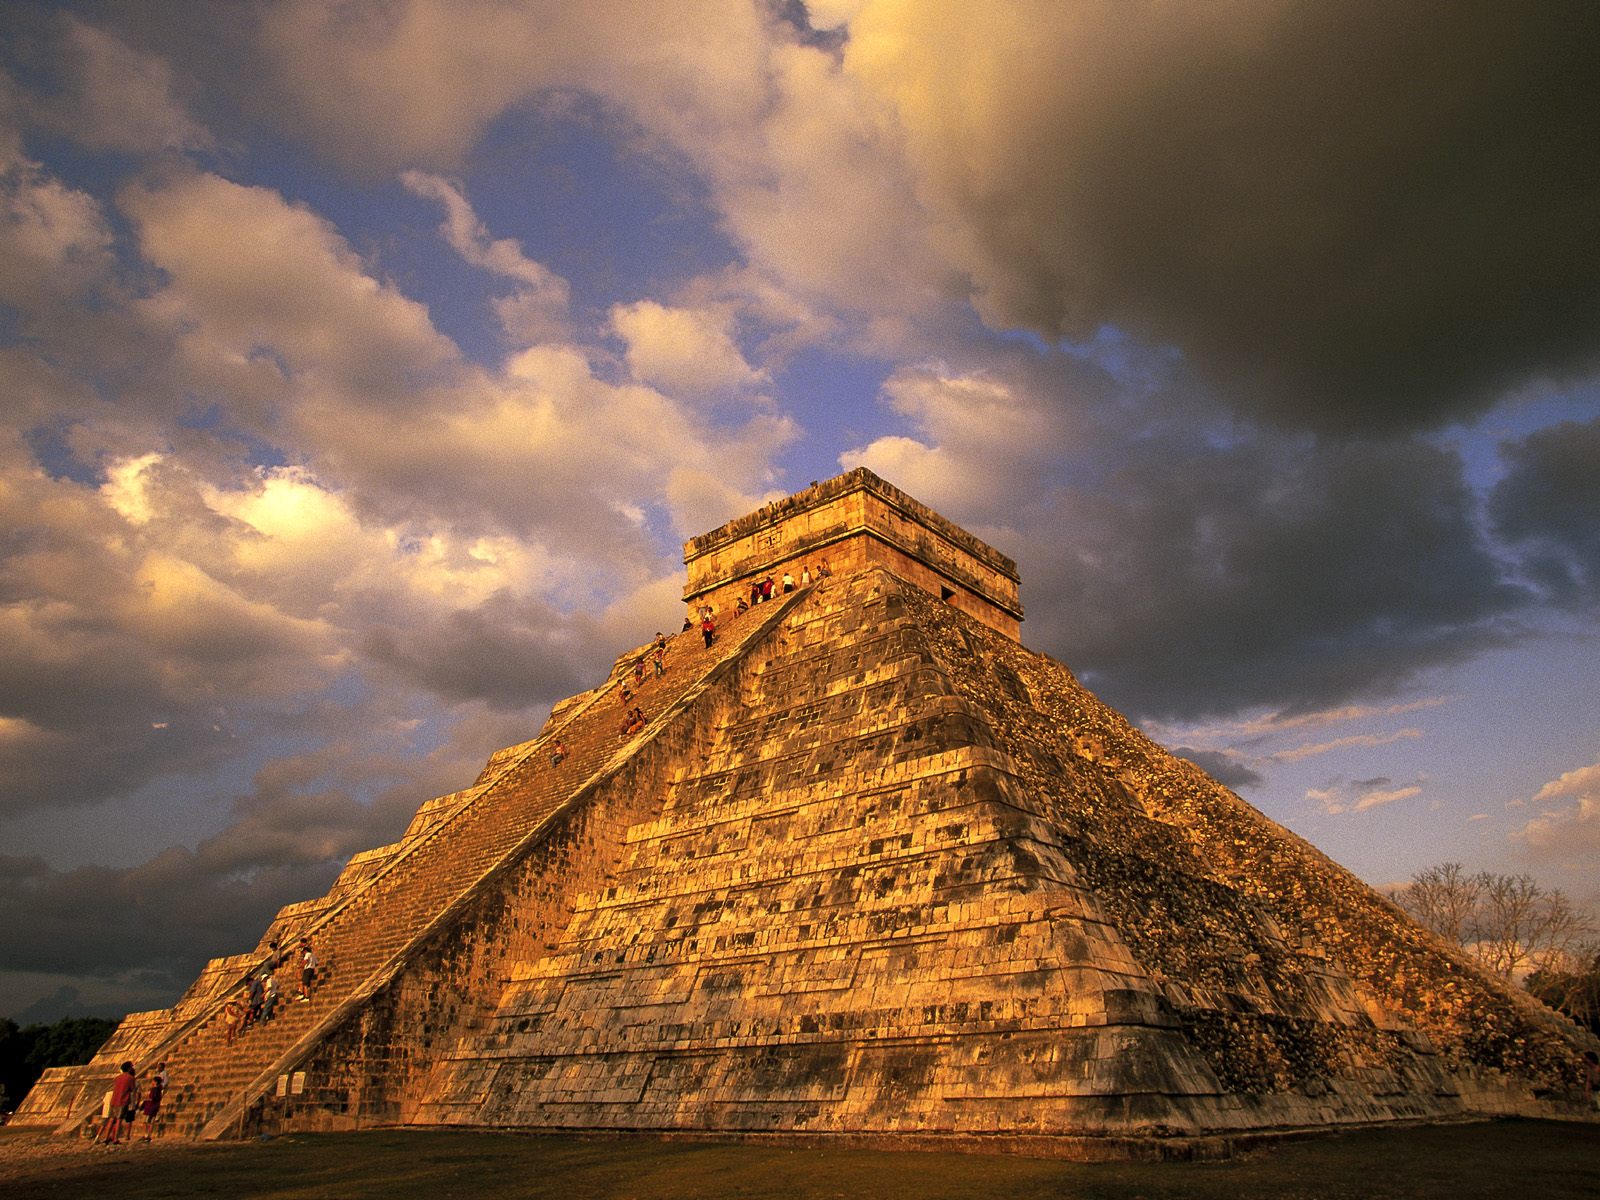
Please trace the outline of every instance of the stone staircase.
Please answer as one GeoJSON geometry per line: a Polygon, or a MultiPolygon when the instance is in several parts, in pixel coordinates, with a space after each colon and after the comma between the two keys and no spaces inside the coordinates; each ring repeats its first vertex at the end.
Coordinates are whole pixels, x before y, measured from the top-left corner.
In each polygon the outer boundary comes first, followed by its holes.
{"type": "MultiPolygon", "coordinates": [[[[292,1086],[292,1072],[327,1032],[353,1013],[400,971],[411,952],[449,924],[452,913],[484,882],[534,844],[553,816],[613,774],[642,744],[652,738],[748,645],[772,627],[804,593],[799,592],[722,622],[716,642],[707,649],[697,629],[669,638],[664,677],[657,678],[647,661],[643,684],[633,684],[632,664],[649,646],[623,654],[602,686],[558,707],[537,739],[497,752],[473,788],[473,796],[310,926],[293,932],[310,938],[319,962],[317,983],[309,1002],[294,999],[300,969],[295,955],[277,972],[281,999],[274,1019],[245,1030],[231,1046],[225,1042],[223,1006],[250,975],[244,969],[233,986],[219,989],[209,1004],[143,1053],[139,1068],[165,1060],[173,1082],[162,1110],[170,1133],[209,1140],[238,1132],[251,1103],[276,1088],[292,1086]],[[643,730],[627,738],[619,732],[627,709],[617,698],[625,681],[648,722],[643,730]],[[550,748],[558,738],[566,742],[568,757],[556,768],[549,763],[550,748]]],[[[57,1132],[73,1132],[98,1111],[99,1087],[87,1087],[79,1096],[96,1098],[92,1114],[82,1099],[57,1132]]]]}

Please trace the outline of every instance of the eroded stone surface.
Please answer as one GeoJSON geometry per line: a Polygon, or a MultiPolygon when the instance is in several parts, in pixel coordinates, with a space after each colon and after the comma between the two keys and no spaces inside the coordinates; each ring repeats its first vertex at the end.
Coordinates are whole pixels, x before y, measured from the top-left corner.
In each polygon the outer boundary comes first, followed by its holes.
{"type": "Polygon", "coordinates": [[[652,722],[644,734],[619,738],[615,689],[634,656],[623,654],[607,683],[558,707],[539,737],[497,753],[471,788],[424,804],[402,841],[355,858],[327,897],[283,910],[254,954],[215,961],[175,1010],[130,1019],[91,1067],[52,1075],[23,1116],[69,1124],[102,1090],[121,1054],[170,1060],[172,1119],[187,1134],[408,1123],[894,1138],[1017,1138],[1084,1157],[1249,1130],[1541,1109],[1536,1096],[1572,1087],[1578,1030],[1445,948],[1366,886],[1184,761],[1171,757],[1083,689],[1068,670],[909,580],[867,563],[729,623],[709,651],[695,633],[672,639],[665,680],[649,675],[639,698],[652,722]],[[268,941],[311,930],[328,976],[314,1000],[224,1048],[217,1011],[268,941]],[[546,750],[560,736],[573,758],[552,769],[546,750]]]}

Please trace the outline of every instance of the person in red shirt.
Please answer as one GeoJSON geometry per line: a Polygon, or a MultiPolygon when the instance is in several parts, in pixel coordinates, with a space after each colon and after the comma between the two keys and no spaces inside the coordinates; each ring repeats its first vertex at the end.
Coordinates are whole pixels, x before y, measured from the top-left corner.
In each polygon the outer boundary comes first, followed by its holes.
{"type": "Polygon", "coordinates": [[[114,1145],[120,1143],[125,1110],[131,1109],[135,1103],[136,1079],[132,1061],[121,1063],[120,1072],[113,1084],[110,1096],[110,1111],[96,1140],[101,1144],[114,1145]]]}

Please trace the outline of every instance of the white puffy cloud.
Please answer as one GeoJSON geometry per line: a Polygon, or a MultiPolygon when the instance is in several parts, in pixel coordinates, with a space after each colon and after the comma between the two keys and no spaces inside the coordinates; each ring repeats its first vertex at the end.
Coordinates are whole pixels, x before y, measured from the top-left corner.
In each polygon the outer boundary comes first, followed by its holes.
{"type": "Polygon", "coordinates": [[[1529,802],[1549,806],[1538,816],[1529,821],[1514,835],[1531,849],[1544,855],[1579,856],[1600,851],[1600,762],[1569,771],[1542,786],[1529,802]]]}
{"type": "MultiPolygon", "coordinates": [[[[521,351],[493,371],[469,364],[432,324],[425,307],[377,279],[328,222],[266,189],[243,187],[212,175],[190,174],[124,195],[144,253],[165,272],[165,285],[142,304],[146,320],[179,348],[167,371],[185,386],[230,395],[229,416],[246,430],[277,443],[364,514],[386,525],[442,521],[477,534],[509,535],[540,544],[568,563],[599,560],[636,582],[655,570],[646,531],[617,498],[664,504],[668,478],[684,469],[711,472],[742,496],[769,478],[772,456],[797,434],[792,421],[767,408],[731,425],[712,426],[650,386],[608,383],[596,373],[588,348],[573,342],[544,342],[521,351]]],[[[468,209],[460,207],[459,241],[500,273],[523,281],[542,276],[515,246],[483,242],[468,209]]],[[[560,580],[584,574],[559,570],[560,580]]]]}
{"type": "Polygon", "coordinates": [[[262,363],[294,381],[303,403],[358,403],[375,411],[418,402],[426,385],[444,378],[460,358],[453,344],[433,328],[426,307],[373,277],[328,220],[266,188],[240,185],[210,173],[182,172],[159,183],[135,185],[124,192],[120,203],[135,225],[142,255],[166,275],[166,285],[144,306],[151,320],[164,325],[196,358],[238,371],[262,363]]]}
{"type": "Polygon", "coordinates": [[[72,300],[106,283],[114,266],[112,232],[98,201],[87,193],[72,188],[23,157],[0,158],[0,301],[19,310],[26,316],[45,317],[58,304],[72,300]]]}
{"type": "Polygon", "coordinates": [[[645,300],[613,306],[610,324],[625,344],[625,358],[632,378],[674,394],[693,396],[750,387],[763,381],[764,376],[748,364],[730,332],[731,314],[713,309],[676,307],[645,300]]]}
{"type": "Polygon", "coordinates": [[[552,94],[577,91],[595,97],[613,119],[611,133],[644,154],[688,164],[707,185],[716,215],[752,267],[797,295],[877,315],[922,311],[964,297],[965,281],[939,254],[902,153],[893,112],[826,50],[800,43],[792,26],[746,0],[701,0],[668,8],[605,0],[579,6],[553,3],[507,6],[488,0],[405,0],[377,11],[361,6],[338,10],[307,0],[275,6],[263,15],[258,42],[283,127],[355,170],[457,169],[499,115],[552,94]]]}
{"type": "Polygon", "coordinates": [[[866,466],[939,509],[986,528],[1016,527],[1025,505],[1050,490],[1065,453],[1087,430],[1073,406],[1104,392],[1104,380],[1093,370],[1065,364],[1060,377],[1047,381],[1029,377],[1025,369],[1010,365],[962,371],[943,364],[897,370],[883,385],[885,401],[918,435],[890,434],[840,456],[841,467],[866,466]]]}
{"type": "MultiPolygon", "coordinates": [[[[687,536],[735,515],[767,490],[775,456],[798,432],[771,404],[717,423],[649,385],[605,380],[595,366],[606,355],[574,340],[541,341],[491,368],[469,363],[419,303],[388,282],[322,217],[272,191],[180,167],[143,178],[120,194],[136,252],[156,273],[144,291],[107,289],[108,341],[121,359],[112,402],[26,345],[0,355],[18,416],[0,465],[0,497],[11,536],[0,564],[6,594],[27,598],[0,611],[6,629],[0,683],[13,702],[0,738],[14,805],[92,804],[145,787],[160,774],[197,779],[224,759],[257,754],[331,688],[378,682],[400,697],[435,697],[446,725],[482,708],[525,713],[579,688],[587,666],[676,613],[675,574],[661,534],[687,536]],[[22,434],[55,428],[76,475],[49,475],[22,434]],[[182,423],[194,396],[227,398],[222,422],[182,423]]],[[[95,203],[24,163],[15,178],[17,245],[38,247],[36,280],[65,277],[75,259],[90,262],[97,285],[115,248],[110,225],[95,203]]],[[[458,191],[421,179],[420,189],[447,206],[446,235],[463,255],[528,289],[551,282],[514,244],[489,238],[458,191]]],[[[47,315],[54,301],[42,285],[16,292],[24,318],[47,315]]]]}

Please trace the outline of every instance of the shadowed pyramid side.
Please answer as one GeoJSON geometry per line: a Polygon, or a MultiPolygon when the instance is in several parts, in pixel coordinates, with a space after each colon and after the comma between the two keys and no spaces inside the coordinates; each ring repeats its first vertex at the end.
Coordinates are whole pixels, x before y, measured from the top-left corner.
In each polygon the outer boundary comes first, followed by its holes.
{"type": "Polygon", "coordinates": [[[1357,953],[1345,959],[1322,944],[1318,926],[1343,921],[1376,940],[1398,940],[1414,971],[1454,977],[1464,969],[1363,885],[1192,768],[1166,755],[1078,686],[1067,671],[876,570],[812,597],[744,657],[737,684],[691,715],[697,749],[672,779],[659,815],[628,828],[606,887],[574,896],[572,919],[545,954],[516,965],[495,1012],[436,1068],[410,1118],[421,1123],[674,1130],[1139,1138],[1515,1110],[1570,1044],[1556,1022],[1481,975],[1462,985],[1530,1053],[1513,1062],[1428,1036],[1438,1021],[1412,1015],[1357,953]]]}

